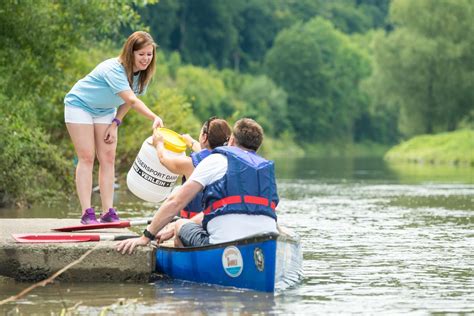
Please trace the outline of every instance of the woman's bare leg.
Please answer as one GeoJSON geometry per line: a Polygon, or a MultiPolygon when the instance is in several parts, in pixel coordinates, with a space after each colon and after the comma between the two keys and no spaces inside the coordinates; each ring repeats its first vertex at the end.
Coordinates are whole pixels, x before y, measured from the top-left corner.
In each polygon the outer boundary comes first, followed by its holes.
{"type": "Polygon", "coordinates": [[[108,209],[113,207],[114,184],[115,174],[115,155],[116,153],[117,141],[110,144],[105,143],[104,138],[105,132],[109,124],[94,124],[95,144],[96,144],[97,156],[99,163],[99,186],[102,205],[103,213],[107,213],[108,209]]]}
{"type": "Polygon", "coordinates": [[[66,125],[70,136],[74,145],[78,160],[76,171],[76,188],[79,199],[81,205],[82,211],[91,207],[91,202],[93,170],[95,155],[95,150],[94,129],[93,125],[83,124],[67,123],[66,125]]]}

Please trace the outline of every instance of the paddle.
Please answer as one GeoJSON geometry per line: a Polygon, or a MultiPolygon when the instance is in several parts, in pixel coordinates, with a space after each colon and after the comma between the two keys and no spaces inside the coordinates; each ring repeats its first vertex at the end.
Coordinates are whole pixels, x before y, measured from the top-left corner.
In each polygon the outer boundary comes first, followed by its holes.
{"type": "Polygon", "coordinates": [[[133,226],[144,225],[150,224],[151,223],[151,219],[146,220],[126,221],[124,221],[115,222],[83,225],[70,226],[66,227],[54,228],[52,230],[56,231],[67,232],[75,231],[92,230],[96,229],[115,228],[125,228],[133,226]]]}
{"type": "Polygon", "coordinates": [[[12,236],[17,242],[22,243],[57,243],[80,242],[85,242],[108,241],[123,240],[127,239],[141,237],[138,235],[115,235],[93,234],[12,234],[12,236]]]}

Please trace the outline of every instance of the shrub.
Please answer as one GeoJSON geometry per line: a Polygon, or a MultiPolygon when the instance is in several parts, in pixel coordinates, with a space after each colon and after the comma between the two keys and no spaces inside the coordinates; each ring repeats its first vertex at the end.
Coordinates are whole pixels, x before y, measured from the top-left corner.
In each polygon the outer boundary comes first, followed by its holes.
{"type": "Polygon", "coordinates": [[[74,168],[72,161],[67,162],[54,144],[49,143],[49,139],[40,128],[27,126],[22,119],[6,115],[2,120],[0,127],[0,158],[1,162],[0,167],[0,202],[1,206],[12,205],[24,207],[38,201],[55,201],[65,199],[73,192],[74,184],[73,176],[74,168]]]}

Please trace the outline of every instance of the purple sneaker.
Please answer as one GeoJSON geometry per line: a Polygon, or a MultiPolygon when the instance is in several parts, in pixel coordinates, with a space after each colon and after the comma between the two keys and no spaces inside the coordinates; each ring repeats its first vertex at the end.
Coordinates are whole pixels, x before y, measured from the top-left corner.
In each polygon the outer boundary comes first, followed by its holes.
{"type": "Polygon", "coordinates": [[[85,210],[81,218],[81,223],[85,225],[92,224],[97,224],[99,223],[96,218],[95,211],[93,207],[92,207],[85,210]]]}
{"type": "Polygon", "coordinates": [[[120,221],[120,220],[115,208],[109,208],[108,212],[100,216],[100,221],[101,223],[114,222],[120,221]]]}

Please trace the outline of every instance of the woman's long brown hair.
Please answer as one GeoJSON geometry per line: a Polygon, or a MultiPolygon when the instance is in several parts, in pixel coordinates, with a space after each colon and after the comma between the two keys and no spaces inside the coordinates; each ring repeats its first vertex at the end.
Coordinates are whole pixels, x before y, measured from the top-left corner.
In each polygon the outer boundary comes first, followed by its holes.
{"type": "Polygon", "coordinates": [[[225,146],[230,137],[231,133],[231,128],[228,123],[224,120],[216,117],[210,117],[205,123],[203,127],[203,133],[206,134],[210,149],[213,149],[220,146],[225,146]]]}
{"type": "Polygon", "coordinates": [[[150,34],[146,32],[141,31],[137,31],[130,35],[125,43],[119,56],[119,60],[123,65],[125,69],[130,86],[133,91],[133,69],[135,60],[134,59],[134,51],[139,50],[150,45],[154,46],[153,47],[153,56],[149,66],[144,70],[140,72],[139,80],[138,85],[138,93],[142,93],[145,88],[148,84],[152,78],[155,72],[156,66],[156,44],[150,34]]]}

